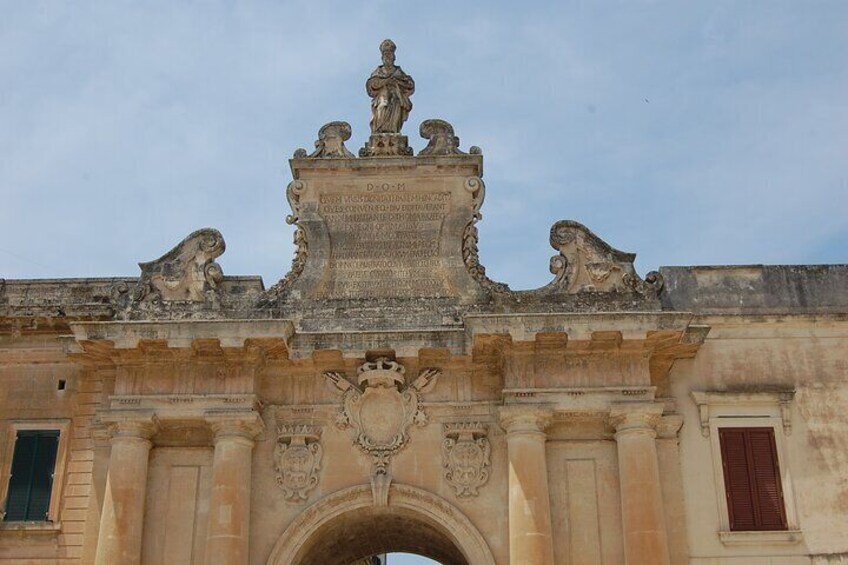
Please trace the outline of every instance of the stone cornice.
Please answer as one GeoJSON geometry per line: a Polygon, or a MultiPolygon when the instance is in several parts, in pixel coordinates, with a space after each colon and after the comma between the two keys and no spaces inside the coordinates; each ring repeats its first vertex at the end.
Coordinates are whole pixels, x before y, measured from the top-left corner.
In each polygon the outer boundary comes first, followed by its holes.
{"type": "Polygon", "coordinates": [[[287,343],[294,333],[294,323],[290,320],[249,320],[240,320],[120,321],[98,322],[81,322],[70,324],[76,342],[111,342],[115,349],[131,349],[138,348],[140,343],[147,341],[164,342],[169,349],[190,348],[195,341],[207,339],[217,339],[224,348],[244,347],[252,340],[266,338],[275,338],[287,343]]]}
{"type": "Polygon", "coordinates": [[[354,174],[370,170],[378,170],[382,173],[395,171],[400,172],[414,170],[419,174],[428,173],[434,176],[449,174],[456,174],[456,169],[472,169],[469,173],[481,178],[483,174],[483,157],[479,154],[455,154],[447,155],[396,157],[389,159],[372,157],[321,159],[297,158],[290,159],[290,165],[293,177],[295,180],[328,172],[336,174],[341,170],[354,174]]]}
{"type": "Polygon", "coordinates": [[[791,435],[792,427],[791,404],[795,395],[795,388],[785,388],[787,389],[740,391],[691,391],[690,396],[698,407],[702,434],[705,438],[710,435],[710,419],[722,408],[738,408],[771,407],[776,408],[779,412],[785,435],[791,435]]]}
{"type": "Polygon", "coordinates": [[[655,395],[655,387],[649,386],[622,386],[618,387],[567,387],[559,388],[503,389],[504,404],[513,405],[543,405],[550,408],[556,414],[565,413],[606,414],[614,404],[641,401],[653,402],[655,395]]]}
{"type": "Polygon", "coordinates": [[[258,410],[260,406],[258,398],[252,394],[230,394],[226,395],[216,394],[175,394],[171,395],[116,395],[108,398],[110,408],[101,419],[105,422],[110,414],[155,414],[157,419],[164,425],[173,422],[205,422],[208,414],[229,413],[244,413],[258,410]]]}

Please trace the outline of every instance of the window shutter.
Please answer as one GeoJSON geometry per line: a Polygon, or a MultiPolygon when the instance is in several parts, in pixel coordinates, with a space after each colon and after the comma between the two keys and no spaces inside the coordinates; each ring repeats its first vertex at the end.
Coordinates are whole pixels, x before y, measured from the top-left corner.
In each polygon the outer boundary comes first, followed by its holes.
{"type": "Polygon", "coordinates": [[[730,527],[731,531],[772,530],[786,530],[785,510],[783,502],[773,428],[722,428],[719,430],[730,527]]]}
{"type": "Polygon", "coordinates": [[[753,467],[756,489],[756,496],[760,518],[760,529],[767,530],[778,530],[786,528],[785,510],[784,506],[773,430],[769,428],[748,430],[748,439],[753,467]]]}
{"type": "Polygon", "coordinates": [[[49,507],[56,458],[58,446],[59,432],[52,430],[42,431],[21,431],[17,434],[13,456],[7,499],[5,521],[46,521],[49,507]]]}
{"type": "Polygon", "coordinates": [[[33,460],[36,448],[36,440],[34,436],[23,435],[19,432],[16,439],[11,469],[11,475],[8,489],[5,521],[19,521],[26,520],[29,494],[30,480],[32,474],[33,460]]]}

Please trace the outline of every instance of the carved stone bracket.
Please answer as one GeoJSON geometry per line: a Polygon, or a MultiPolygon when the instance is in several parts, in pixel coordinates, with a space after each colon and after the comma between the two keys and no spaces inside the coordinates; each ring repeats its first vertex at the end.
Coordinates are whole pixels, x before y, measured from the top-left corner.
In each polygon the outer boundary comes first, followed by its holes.
{"type": "Polygon", "coordinates": [[[354,444],[372,458],[373,474],[386,474],[391,458],[408,443],[410,425],[425,426],[428,418],[420,405],[421,394],[427,392],[433,388],[440,373],[439,369],[423,369],[411,384],[405,385],[405,367],[385,357],[379,357],[375,361],[364,363],[358,370],[357,384],[353,384],[341,372],[325,372],[325,377],[332,390],[342,396],[343,406],[336,420],[336,425],[341,429],[354,428],[354,444]]]}
{"type": "Polygon", "coordinates": [[[636,273],[634,266],[635,254],[622,252],[610,246],[585,226],[575,221],[565,220],[553,224],[550,233],[550,245],[560,253],[550,260],[550,272],[555,275],[554,280],[539,291],[569,294],[588,292],[631,292],[644,295],[658,295],[663,285],[662,276],[657,272],[650,272],[643,281],[636,273]]]}
{"type": "Polygon", "coordinates": [[[433,155],[441,155],[466,154],[459,149],[459,139],[454,132],[453,126],[445,120],[437,119],[429,119],[421,123],[419,130],[421,137],[428,140],[428,145],[418,153],[422,156],[433,155]]]}
{"type": "Polygon", "coordinates": [[[192,233],[166,254],[154,261],[139,264],[141,275],[136,285],[131,288],[124,282],[117,283],[111,290],[111,302],[119,317],[128,310],[156,311],[164,309],[168,303],[200,304],[198,303],[217,304],[220,291],[220,284],[223,280],[223,272],[220,265],[213,260],[222,255],[226,248],[223,237],[219,231],[211,228],[203,228],[192,233]]]}
{"type": "Polygon", "coordinates": [[[485,198],[485,185],[480,177],[470,177],[465,180],[465,189],[472,195],[473,201],[472,217],[464,229],[462,241],[462,252],[463,260],[468,271],[474,279],[486,289],[495,293],[509,293],[509,287],[505,284],[496,282],[487,277],[485,267],[479,262],[478,245],[479,234],[476,225],[482,218],[480,211],[485,198]]]}
{"type": "Polygon", "coordinates": [[[322,430],[319,426],[301,424],[303,425],[282,425],[278,427],[278,435],[274,453],[274,461],[277,484],[283,489],[285,499],[290,502],[302,502],[308,499],[308,494],[318,483],[323,451],[320,442],[322,430]]]}
{"type": "Polygon", "coordinates": [[[478,495],[478,489],[488,481],[491,463],[490,458],[491,449],[488,437],[488,429],[486,425],[478,422],[460,422],[458,423],[446,423],[443,428],[444,438],[442,446],[444,477],[455,489],[458,497],[474,496],[478,495]]]}

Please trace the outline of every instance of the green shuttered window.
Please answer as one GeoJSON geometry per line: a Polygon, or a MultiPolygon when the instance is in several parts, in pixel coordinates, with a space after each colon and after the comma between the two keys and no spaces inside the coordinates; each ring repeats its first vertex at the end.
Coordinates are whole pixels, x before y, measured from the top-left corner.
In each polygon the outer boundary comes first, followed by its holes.
{"type": "Polygon", "coordinates": [[[56,430],[22,430],[17,432],[7,496],[4,521],[47,521],[60,432],[56,430]]]}
{"type": "Polygon", "coordinates": [[[719,428],[725,486],[731,531],[754,531],[787,530],[787,525],[773,428],[719,428]]]}

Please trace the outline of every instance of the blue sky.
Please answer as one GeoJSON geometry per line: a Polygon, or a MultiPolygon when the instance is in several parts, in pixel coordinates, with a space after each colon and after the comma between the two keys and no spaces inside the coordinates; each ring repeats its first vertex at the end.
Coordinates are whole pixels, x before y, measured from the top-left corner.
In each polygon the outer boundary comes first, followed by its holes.
{"type": "Polygon", "coordinates": [[[559,219],[578,219],[618,249],[638,253],[637,268],[642,274],[661,265],[760,263],[848,263],[848,4],[843,1],[787,1],[455,2],[45,2],[0,1],[0,278],[29,278],[136,275],[138,262],[157,258],[193,230],[206,226],[220,228],[229,247],[220,261],[226,274],[260,274],[268,287],[288,271],[293,250],[284,192],[289,176],[287,160],[297,147],[311,148],[319,126],[336,118],[352,123],[354,134],[348,145],[355,152],[368,134],[369,103],[363,82],[379,61],[378,45],[386,36],[398,43],[397,62],[417,80],[414,107],[405,130],[416,150],[425,146],[416,133],[422,120],[439,116],[454,124],[463,146],[478,145],[484,150],[487,197],[480,226],[482,259],[492,277],[521,289],[548,282],[548,228],[559,219]]]}

